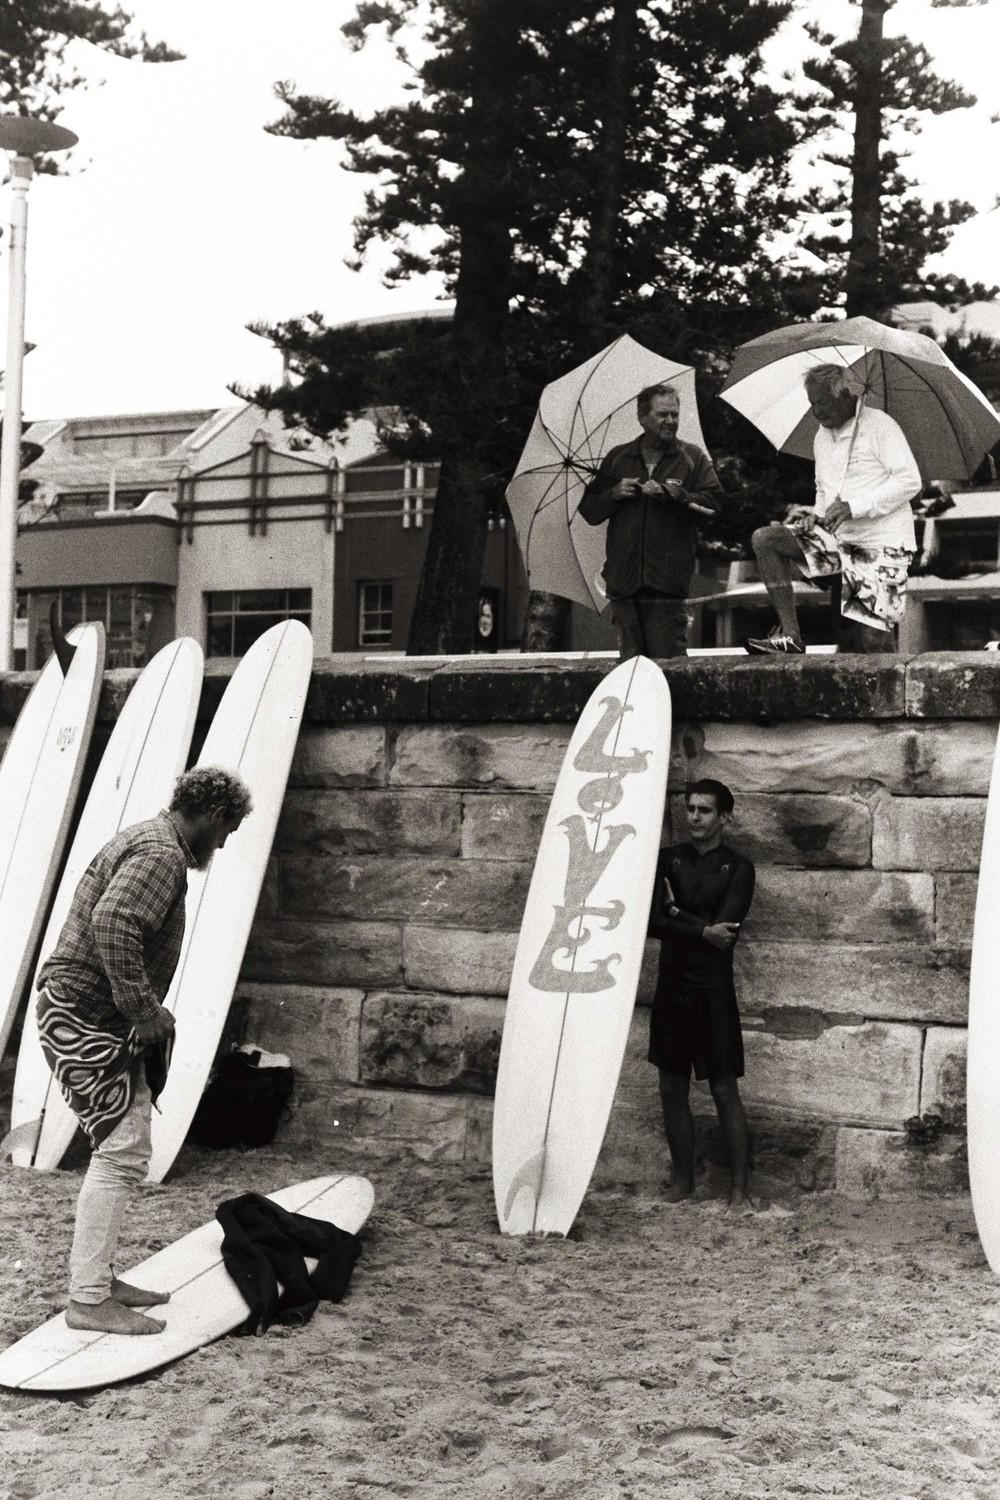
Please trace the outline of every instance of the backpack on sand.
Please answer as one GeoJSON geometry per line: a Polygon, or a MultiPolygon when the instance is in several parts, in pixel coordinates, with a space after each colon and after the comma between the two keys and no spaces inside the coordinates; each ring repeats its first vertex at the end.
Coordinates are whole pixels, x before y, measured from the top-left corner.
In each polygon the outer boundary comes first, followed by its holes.
{"type": "Polygon", "coordinates": [[[191,1137],[197,1143],[217,1150],[237,1146],[259,1147],[272,1141],[282,1119],[288,1112],[287,1105],[293,1089],[293,1071],[286,1058],[254,1048],[242,1048],[234,1051],[220,1060],[199,1104],[191,1126],[191,1137]]]}

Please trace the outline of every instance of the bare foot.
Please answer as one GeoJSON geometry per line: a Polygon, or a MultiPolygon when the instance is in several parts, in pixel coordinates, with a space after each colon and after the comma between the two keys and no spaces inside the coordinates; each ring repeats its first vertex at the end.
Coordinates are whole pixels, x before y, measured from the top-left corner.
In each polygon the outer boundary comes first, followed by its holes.
{"type": "Polygon", "coordinates": [[[170,1294],[136,1287],[115,1277],[112,1282],[112,1298],[124,1307],[141,1308],[164,1304],[170,1300],[170,1294]]]}
{"type": "Polygon", "coordinates": [[[669,1204],[674,1204],[693,1199],[695,1194],[694,1185],[678,1181],[671,1183],[664,1193],[664,1201],[669,1204]]]}
{"type": "Polygon", "coordinates": [[[165,1325],[163,1321],[147,1317],[121,1304],[112,1296],[97,1304],[85,1304],[72,1301],[68,1304],[65,1315],[67,1325],[71,1328],[90,1331],[128,1335],[147,1335],[161,1332],[165,1325]]]}

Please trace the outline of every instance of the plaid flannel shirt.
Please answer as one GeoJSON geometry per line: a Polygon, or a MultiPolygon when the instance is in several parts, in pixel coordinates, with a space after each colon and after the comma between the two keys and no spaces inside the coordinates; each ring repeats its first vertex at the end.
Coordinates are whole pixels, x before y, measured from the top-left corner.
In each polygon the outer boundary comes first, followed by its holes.
{"type": "Polygon", "coordinates": [[[178,961],[184,932],[187,870],[198,864],[170,813],[162,811],[157,817],[120,831],[94,858],[81,878],[56,947],[38,974],[38,985],[94,1022],[113,1022],[117,1014],[134,1024],[154,1017],[168,990],[178,961]]]}

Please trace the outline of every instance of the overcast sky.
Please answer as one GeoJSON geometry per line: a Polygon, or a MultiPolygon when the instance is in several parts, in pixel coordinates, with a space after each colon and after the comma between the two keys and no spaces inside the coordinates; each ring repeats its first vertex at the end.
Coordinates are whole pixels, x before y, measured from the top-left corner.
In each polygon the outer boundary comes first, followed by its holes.
{"type": "MultiPolygon", "coordinates": [[[[187,53],[185,62],[145,67],[77,46],[73,60],[96,86],[69,96],[61,121],[81,136],[71,177],[36,179],[30,194],[27,337],[36,347],[25,364],[25,415],[31,418],[230,404],[227,382],[278,379],[277,356],[266,342],[245,332],[245,324],[319,310],[331,321],[429,307],[440,288],[432,281],[385,290],[377,261],[356,274],[344,266],[365,183],[340,168],[337,144],[274,139],[261,128],[281,111],[271,91],[279,78],[363,110],[398,97],[403,76],[390,49],[377,43],[354,55],[343,42],[338,27],[355,12],[349,0],[166,0],[123,0],[145,31],[187,53]]],[[[939,268],[990,282],[1000,279],[1000,212],[990,211],[1000,187],[1000,126],[989,126],[989,114],[1000,110],[1000,0],[974,10],[932,9],[928,0],[898,0],[889,24],[928,44],[939,71],[980,96],[978,109],[929,123],[909,164],[932,196],[969,198],[982,212],[958,233],[939,268]]],[[[856,27],[858,11],[845,0],[805,1],[773,52],[774,68],[794,67],[803,50],[802,19],[818,14],[832,29],[856,27]]],[[[1,189],[0,219],[9,221],[9,192],[1,189]]],[[[6,232],[0,246],[6,282],[6,232]]]]}

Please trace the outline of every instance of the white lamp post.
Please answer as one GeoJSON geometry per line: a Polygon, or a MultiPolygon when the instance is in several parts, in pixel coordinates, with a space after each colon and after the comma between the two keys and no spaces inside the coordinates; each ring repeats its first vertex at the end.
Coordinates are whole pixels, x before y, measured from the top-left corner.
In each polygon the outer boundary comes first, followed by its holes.
{"type": "Polygon", "coordinates": [[[27,195],[34,169],[33,157],[41,153],[68,149],[77,143],[77,136],[69,130],[51,123],[22,116],[0,116],[0,149],[11,153],[11,218],[10,229],[7,355],[3,381],[4,393],[2,443],[0,447],[0,672],[9,672],[13,666],[13,634],[16,596],[15,563],[22,412],[22,379],[24,351],[27,214],[27,195]]]}

